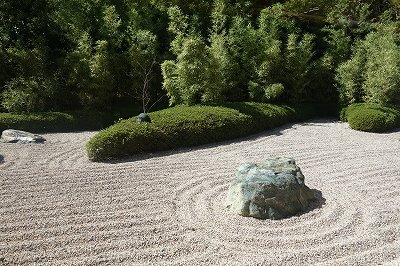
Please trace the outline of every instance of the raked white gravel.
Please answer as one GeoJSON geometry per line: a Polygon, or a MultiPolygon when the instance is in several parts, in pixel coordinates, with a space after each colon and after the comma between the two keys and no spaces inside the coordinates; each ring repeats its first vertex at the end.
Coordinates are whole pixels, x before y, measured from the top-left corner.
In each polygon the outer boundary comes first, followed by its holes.
{"type": "Polygon", "coordinates": [[[90,163],[85,154],[85,144],[95,132],[42,135],[48,140],[43,144],[0,144],[0,155],[5,156],[0,166],[0,265],[386,265],[400,265],[400,131],[384,134],[358,132],[350,129],[346,123],[316,120],[311,122],[286,126],[243,139],[189,149],[136,156],[109,163],[90,163]],[[238,166],[246,162],[258,162],[277,155],[295,158],[305,177],[305,183],[317,193],[318,199],[306,213],[287,219],[276,221],[241,217],[225,209],[223,205],[227,190],[238,166]]]}

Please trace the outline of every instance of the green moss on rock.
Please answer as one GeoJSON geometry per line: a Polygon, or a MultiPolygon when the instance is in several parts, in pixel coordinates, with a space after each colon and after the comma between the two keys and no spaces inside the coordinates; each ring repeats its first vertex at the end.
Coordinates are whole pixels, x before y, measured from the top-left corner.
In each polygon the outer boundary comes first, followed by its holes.
{"type": "Polygon", "coordinates": [[[280,219],[292,216],[306,210],[310,202],[315,199],[314,193],[304,183],[304,177],[299,167],[296,165],[295,160],[288,158],[277,158],[273,159],[269,159],[259,164],[249,163],[241,165],[238,170],[236,176],[229,189],[226,200],[226,207],[238,214],[242,216],[248,216],[261,219],[280,219]]]}

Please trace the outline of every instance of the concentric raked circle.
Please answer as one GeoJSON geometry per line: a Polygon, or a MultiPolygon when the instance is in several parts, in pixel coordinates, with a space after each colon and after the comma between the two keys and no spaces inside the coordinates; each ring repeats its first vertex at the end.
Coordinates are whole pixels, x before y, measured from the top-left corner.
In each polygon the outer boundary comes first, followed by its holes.
{"type": "Polygon", "coordinates": [[[400,133],[376,134],[359,132],[349,129],[347,124],[330,121],[316,121],[311,123],[297,124],[265,132],[249,138],[196,148],[138,156],[109,163],[93,163],[86,160],[84,144],[95,132],[44,135],[49,140],[43,145],[18,145],[0,144],[0,153],[5,159],[0,165],[0,263],[14,265],[48,264],[61,265],[301,265],[397,265],[400,255],[400,133]],[[306,212],[283,220],[261,220],[239,216],[225,208],[224,203],[228,188],[239,165],[246,162],[258,162],[277,155],[295,158],[305,177],[306,184],[315,192],[317,199],[306,212]]]}

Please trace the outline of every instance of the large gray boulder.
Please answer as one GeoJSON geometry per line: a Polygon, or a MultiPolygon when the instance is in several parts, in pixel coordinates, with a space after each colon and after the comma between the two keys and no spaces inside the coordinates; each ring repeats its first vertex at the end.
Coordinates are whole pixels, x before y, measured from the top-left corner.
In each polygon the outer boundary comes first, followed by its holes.
{"type": "Polygon", "coordinates": [[[23,143],[42,143],[46,140],[42,137],[28,132],[17,130],[9,129],[2,131],[1,140],[2,142],[13,143],[18,143],[16,142],[23,143]]]}
{"type": "Polygon", "coordinates": [[[315,198],[314,194],[304,183],[304,177],[299,167],[296,165],[295,160],[288,158],[277,158],[267,160],[259,164],[249,163],[241,165],[238,170],[236,177],[230,186],[226,200],[226,207],[240,215],[245,216],[249,216],[261,219],[279,219],[292,216],[307,209],[310,202],[315,198]]]}

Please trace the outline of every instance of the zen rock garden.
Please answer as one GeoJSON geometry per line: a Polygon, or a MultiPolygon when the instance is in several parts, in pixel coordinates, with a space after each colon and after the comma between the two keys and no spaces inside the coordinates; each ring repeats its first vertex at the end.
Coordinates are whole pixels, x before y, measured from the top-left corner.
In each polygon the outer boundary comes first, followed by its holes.
{"type": "Polygon", "coordinates": [[[239,215],[253,217],[261,219],[281,219],[295,215],[306,210],[310,202],[315,199],[313,191],[306,186],[304,182],[304,177],[299,167],[296,165],[295,160],[288,158],[278,158],[274,159],[269,159],[259,164],[251,163],[247,163],[240,166],[234,180],[229,189],[226,201],[226,207],[239,215]]]}
{"type": "Polygon", "coordinates": [[[11,143],[42,143],[46,140],[41,136],[27,132],[18,130],[9,129],[2,131],[1,140],[2,142],[11,143]]]}

